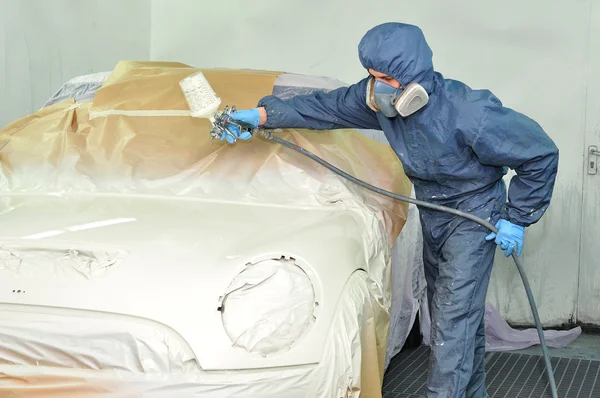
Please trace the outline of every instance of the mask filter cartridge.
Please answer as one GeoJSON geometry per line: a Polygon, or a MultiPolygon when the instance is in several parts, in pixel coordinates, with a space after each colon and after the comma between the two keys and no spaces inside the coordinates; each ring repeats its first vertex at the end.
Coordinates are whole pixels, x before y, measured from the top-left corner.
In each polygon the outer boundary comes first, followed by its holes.
{"type": "Polygon", "coordinates": [[[390,85],[372,78],[367,86],[367,105],[373,110],[377,112],[382,112],[387,118],[392,118],[398,115],[405,117],[410,116],[428,104],[429,97],[425,89],[419,83],[411,83],[405,88],[395,88],[390,85]]]}

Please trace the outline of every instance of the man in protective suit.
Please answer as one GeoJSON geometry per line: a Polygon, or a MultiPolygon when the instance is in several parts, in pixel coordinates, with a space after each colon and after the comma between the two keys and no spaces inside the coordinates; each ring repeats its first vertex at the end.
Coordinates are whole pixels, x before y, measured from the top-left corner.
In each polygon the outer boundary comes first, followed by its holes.
{"type": "Polygon", "coordinates": [[[370,29],[359,43],[359,59],[370,75],[355,84],[326,93],[302,95],[286,100],[270,96],[263,98],[256,108],[231,114],[234,119],[256,126],[321,130],[352,128],[382,130],[402,163],[406,174],[412,181],[417,199],[466,211],[495,224],[499,231],[495,234],[474,222],[456,216],[421,208],[420,215],[424,240],[423,253],[431,320],[432,350],[427,388],[428,397],[475,398],[486,397],[484,356],[485,350],[484,312],[486,295],[497,243],[508,257],[513,253],[521,255],[525,228],[537,222],[549,207],[558,167],[558,148],[538,124],[524,115],[506,107],[489,90],[473,90],[461,82],[445,78],[433,68],[432,53],[419,27],[398,23],[386,23],[370,29]],[[509,167],[517,173],[510,183],[507,199],[503,177],[509,167]]]}

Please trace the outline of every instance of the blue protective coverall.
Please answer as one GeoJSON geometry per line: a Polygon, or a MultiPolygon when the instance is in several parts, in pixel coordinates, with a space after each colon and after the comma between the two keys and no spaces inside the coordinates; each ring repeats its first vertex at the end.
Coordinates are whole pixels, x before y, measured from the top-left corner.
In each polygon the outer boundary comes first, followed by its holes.
{"type": "MultiPolygon", "coordinates": [[[[388,118],[379,112],[372,111],[366,104],[367,77],[355,84],[326,93],[304,94],[284,101],[271,95],[258,102],[267,112],[266,128],[296,128],[322,130],[326,129],[355,128],[383,130],[414,186],[417,198],[469,212],[494,224],[501,218],[523,227],[536,223],[549,207],[558,166],[558,148],[536,122],[522,114],[503,106],[500,100],[488,90],[474,90],[461,82],[445,78],[433,68],[432,53],[419,27],[397,23],[387,23],[374,27],[364,36],[359,45],[359,57],[363,66],[393,77],[405,87],[412,82],[419,82],[430,96],[427,106],[407,118],[388,118]],[[507,195],[503,177],[507,168],[515,170],[507,195]]],[[[484,240],[490,231],[474,222],[443,213],[420,208],[420,216],[424,239],[424,260],[432,325],[431,336],[432,353],[427,387],[428,396],[443,397],[486,397],[484,357],[485,347],[484,315],[486,295],[496,247],[494,243],[484,240]]]]}

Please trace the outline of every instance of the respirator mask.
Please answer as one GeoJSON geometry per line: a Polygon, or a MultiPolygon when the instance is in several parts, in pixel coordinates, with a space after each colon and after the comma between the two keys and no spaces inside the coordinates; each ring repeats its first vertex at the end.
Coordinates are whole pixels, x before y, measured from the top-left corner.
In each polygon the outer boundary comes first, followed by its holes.
{"type": "Polygon", "coordinates": [[[387,118],[392,118],[398,115],[405,117],[410,116],[422,108],[428,103],[429,97],[425,89],[419,83],[412,83],[404,88],[395,88],[371,77],[367,85],[367,92],[366,101],[369,108],[376,112],[382,112],[387,118]]]}

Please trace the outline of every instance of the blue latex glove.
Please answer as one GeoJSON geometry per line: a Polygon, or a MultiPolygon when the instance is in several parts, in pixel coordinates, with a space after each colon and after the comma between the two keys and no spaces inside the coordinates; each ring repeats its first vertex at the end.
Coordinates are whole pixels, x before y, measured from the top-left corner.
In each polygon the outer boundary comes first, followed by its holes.
{"type": "Polygon", "coordinates": [[[248,110],[239,110],[234,113],[230,115],[233,120],[245,123],[250,125],[254,128],[258,127],[260,120],[260,111],[256,108],[248,110]]]}
{"type": "Polygon", "coordinates": [[[488,241],[494,240],[497,245],[500,245],[501,249],[505,251],[505,256],[509,257],[516,248],[516,255],[520,256],[522,252],[523,246],[524,231],[525,231],[524,227],[513,224],[506,220],[502,219],[497,222],[495,226],[498,230],[498,233],[490,233],[485,239],[488,241]]]}
{"type": "MultiPolygon", "coordinates": [[[[233,124],[229,124],[227,128],[228,131],[232,133],[235,137],[237,139],[247,140],[251,138],[252,137],[251,133],[247,132],[242,133],[239,127],[233,124]]],[[[234,137],[233,137],[229,134],[223,134],[221,137],[221,141],[226,140],[229,144],[233,144],[234,142],[234,137]]]]}

